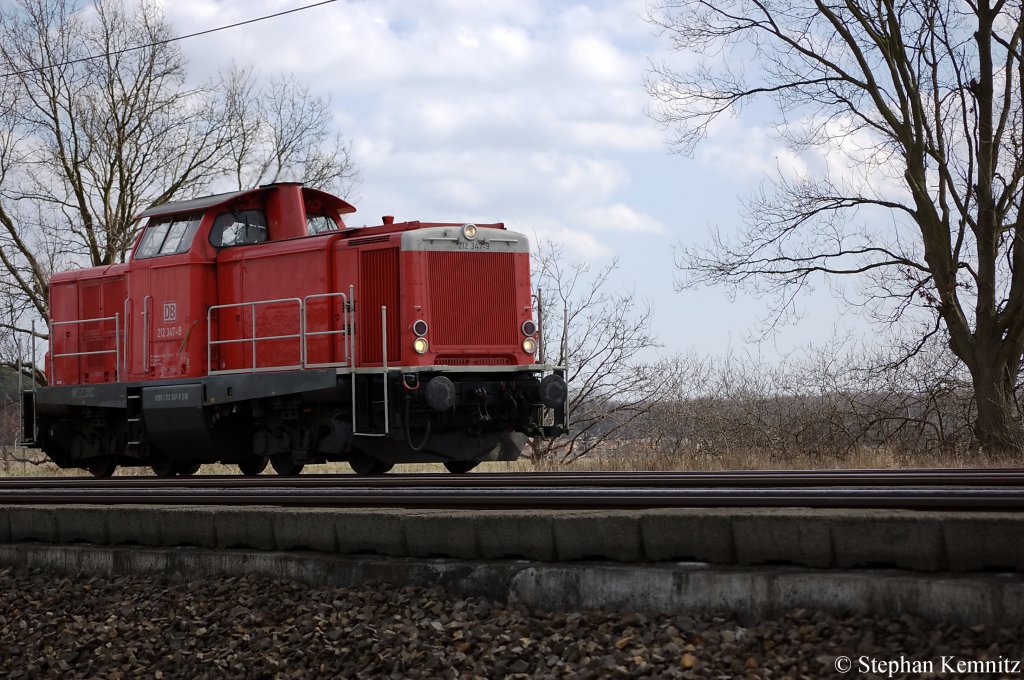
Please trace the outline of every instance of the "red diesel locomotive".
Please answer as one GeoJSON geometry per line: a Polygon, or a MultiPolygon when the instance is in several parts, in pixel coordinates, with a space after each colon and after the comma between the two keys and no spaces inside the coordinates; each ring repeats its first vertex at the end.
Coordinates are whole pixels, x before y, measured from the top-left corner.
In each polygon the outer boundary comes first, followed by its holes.
{"type": "Polygon", "coordinates": [[[50,283],[50,345],[45,368],[50,385],[27,395],[25,434],[59,466],[84,468],[103,478],[120,466],[151,466],[158,475],[193,474],[203,462],[235,463],[246,474],[259,474],[269,462],[279,474],[297,474],[306,464],[343,460],[360,474],[381,474],[397,463],[440,461],[452,472],[466,472],[482,460],[514,460],[532,436],[553,436],[563,431],[567,390],[562,372],[537,363],[538,331],[532,312],[527,238],[498,224],[398,223],[386,217],[380,227],[347,228],[342,218],[356,209],[335,196],[291,182],[156,206],[138,216],[147,219],[127,263],[57,274],[50,283]]]}

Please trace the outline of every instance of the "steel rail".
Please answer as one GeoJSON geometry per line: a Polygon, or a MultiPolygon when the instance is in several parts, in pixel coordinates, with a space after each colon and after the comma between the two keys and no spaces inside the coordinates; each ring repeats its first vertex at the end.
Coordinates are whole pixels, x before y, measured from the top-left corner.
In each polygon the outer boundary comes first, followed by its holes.
{"type": "Polygon", "coordinates": [[[837,486],[842,487],[871,485],[892,487],[940,486],[944,487],[977,486],[995,487],[1024,485],[1024,469],[959,469],[787,471],[656,472],[552,473],[477,473],[466,475],[449,475],[444,473],[394,474],[377,476],[337,475],[308,475],[297,477],[280,477],[269,475],[250,477],[230,475],[164,479],[144,476],[132,476],[98,479],[87,477],[26,477],[0,478],[0,489],[77,488],[159,488],[187,486],[194,488],[305,488],[328,487],[334,488],[509,487],[533,488],[538,487],[661,488],[684,488],[722,486],[749,488],[837,486]]]}
{"type": "Polygon", "coordinates": [[[397,488],[328,488],[290,487],[250,489],[244,488],[200,488],[181,486],[174,488],[147,489],[137,488],[70,488],[0,489],[0,504],[64,505],[69,504],[102,504],[270,506],[443,508],[602,508],[741,507],[881,508],[952,510],[1024,510],[1024,487],[997,488],[985,487],[922,487],[918,488],[846,487],[745,489],[716,487],[696,488],[632,488],[628,489],[547,487],[529,488],[468,486],[455,490],[443,487],[397,488]]]}

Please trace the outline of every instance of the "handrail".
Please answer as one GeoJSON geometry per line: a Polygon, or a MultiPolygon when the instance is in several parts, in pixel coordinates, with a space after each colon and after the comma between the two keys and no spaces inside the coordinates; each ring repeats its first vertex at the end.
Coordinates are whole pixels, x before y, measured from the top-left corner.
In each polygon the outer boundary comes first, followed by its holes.
{"type": "MultiPolygon", "coordinates": [[[[96,322],[114,321],[115,325],[114,342],[114,348],[109,350],[100,350],[81,352],[69,352],[63,353],[51,352],[51,384],[55,384],[55,360],[59,358],[115,354],[115,382],[120,382],[121,370],[120,329],[120,315],[116,312],[113,316],[64,321],[50,321],[50,337],[54,350],[56,346],[56,336],[54,332],[54,327],[65,325],[79,325],[96,322]]],[[[81,341],[80,336],[75,340],[81,341]]]]}
{"type": "MultiPolygon", "coordinates": [[[[356,383],[354,374],[351,384],[352,423],[353,435],[371,437],[386,437],[390,433],[389,410],[388,367],[387,336],[387,306],[381,306],[382,354],[382,364],[381,371],[383,378],[384,433],[357,432],[356,406],[357,402],[356,395],[356,383]]],[[[353,366],[355,365],[353,356],[353,366]]]]}
{"type": "Polygon", "coordinates": [[[151,333],[151,306],[152,296],[146,295],[143,300],[143,309],[140,313],[143,318],[143,355],[142,359],[143,363],[143,372],[148,373],[151,369],[150,343],[152,342],[151,333]]]}
{"type": "Polygon", "coordinates": [[[129,374],[128,364],[129,362],[129,344],[132,303],[132,299],[127,295],[124,304],[124,318],[123,349],[122,359],[124,374],[129,374]]]}
{"type": "Polygon", "coordinates": [[[232,373],[259,372],[279,370],[302,369],[305,364],[305,345],[303,338],[305,334],[303,306],[302,299],[296,297],[215,305],[207,309],[207,375],[232,373]],[[280,304],[293,302],[298,305],[298,318],[299,328],[298,333],[272,336],[257,336],[256,307],[260,305],[280,304]],[[212,335],[212,314],[216,310],[249,306],[251,314],[251,337],[213,340],[212,335]],[[257,368],[257,341],[295,339],[300,340],[299,351],[300,349],[299,363],[292,365],[279,365],[257,368]],[[236,344],[237,343],[249,343],[251,347],[252,366],[249,368],[212,370],[212,349],[214,345],[236,344]]]}
{"type": "Polygon", "coordinates": [[[349,330],[353,328],[349,323],[349,297],[343,292],[328,293],[307,295],[303,300],[303,316],[305,332],[302,340],[303,346],[304,368],[320,368],[346,366],[349,364],[349,336],[353,333],[349,330]],[[340,298],[342,305],[342,327],[336,330],[314,331],[309,331],[308,304],[311,299],[332,298],[340,298]],[[343,346],[344,357],[342,361],[332,361],[316,363],[309,363],[308,336],[328,336],[340,334],[346,336],[343,346]]]}
{"type": "Polygon", "coordinates": [[[387,306],[381,306],[381,337],[382,349],[380,370],[383,378],[384,433],[357,432],[357,407],[355,374],[356,356],[354,286],[350,285],[348,293],[338,292],[308,295],[304,298],[290,298],[234,303],[211,306],[207,312],[207,375],[343,366],[348,366],[354,371],[350,382],[353,435],[385,438],[390,432],[390,403],[387,374],[388,370],[387,306]],[[299,333],[259,337],[256,326],[256,306],[261,305],[288,303],[298,304],[299,320],[299,333]],[[251,316],[251,337],[213,340],[213,311],[240,307],[249,307],[251,316]],[[299,339],[299,365],[257,368],[256,343],[260,341],[299,339]],[[333,330],[309,331],[308,326],[309,301],[323,298],[339,298],[342,302],[342,328],[333,330]],[[214,370],[212,359],[212,346],[249,342],[252,354],[252,366],[248,368],[214,370]],[[309,363],[308,336],[344,335],[344,361],[309,363]]]}

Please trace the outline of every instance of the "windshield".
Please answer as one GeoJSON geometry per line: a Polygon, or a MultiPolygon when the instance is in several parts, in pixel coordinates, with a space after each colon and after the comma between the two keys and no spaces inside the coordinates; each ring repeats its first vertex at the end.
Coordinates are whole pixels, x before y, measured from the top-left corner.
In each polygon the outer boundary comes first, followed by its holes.
{"type": "Polygon", "coordinates": [[[135,258],[140,259],[188,252],[201,220],[203,214],[181,215],[153,218],[148,223],[141,241],[135,253],[135,258]]]}

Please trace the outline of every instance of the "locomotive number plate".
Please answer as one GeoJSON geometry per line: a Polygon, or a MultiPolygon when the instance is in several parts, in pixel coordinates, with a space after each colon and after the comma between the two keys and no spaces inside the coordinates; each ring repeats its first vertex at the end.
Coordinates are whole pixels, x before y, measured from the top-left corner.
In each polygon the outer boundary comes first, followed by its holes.
{"type": "Polygon", "coordinates": [[[157,328],[157,333],[156,334],[158,339],[169,338],[174,338],[181,337],[183,333],[182,326],[178,325],[179,326],[161,327],[157,328]]]}

